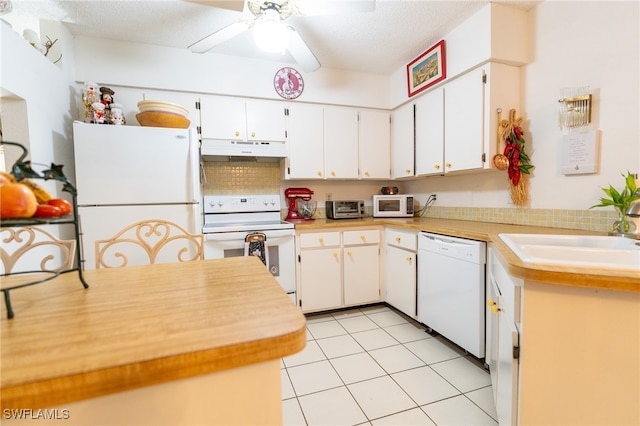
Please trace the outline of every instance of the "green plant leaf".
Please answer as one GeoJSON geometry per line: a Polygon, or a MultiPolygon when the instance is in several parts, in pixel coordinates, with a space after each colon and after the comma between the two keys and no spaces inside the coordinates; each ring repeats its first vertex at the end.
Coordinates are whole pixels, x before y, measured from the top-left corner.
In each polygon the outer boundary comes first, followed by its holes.
{"type": "Polygon", "coordinates": [[[601,188],[603,191],[609,198],[600,198],[600,204],[589,207],[591,208],[613,206],[623,212],[627,210],[633,201],[640,199],[640,197],[637,193],[637,186],[635,182],[635,177],[628,171],[627,175],[621,174],[624,178],[625,184],[624,188],[619,191],[611,185],[607,188],[601,188]]]}

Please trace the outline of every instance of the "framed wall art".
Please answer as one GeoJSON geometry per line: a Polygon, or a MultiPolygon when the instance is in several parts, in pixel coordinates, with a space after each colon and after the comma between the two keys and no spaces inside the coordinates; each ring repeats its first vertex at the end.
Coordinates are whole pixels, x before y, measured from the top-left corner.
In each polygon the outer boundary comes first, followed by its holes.
{"type": "Polygon", "coordinates": [[[407,72],[408,96],[411,97],[446,78],[445,42],[442,40],[436,44],[415,59],[406,66],[407,72]]]}

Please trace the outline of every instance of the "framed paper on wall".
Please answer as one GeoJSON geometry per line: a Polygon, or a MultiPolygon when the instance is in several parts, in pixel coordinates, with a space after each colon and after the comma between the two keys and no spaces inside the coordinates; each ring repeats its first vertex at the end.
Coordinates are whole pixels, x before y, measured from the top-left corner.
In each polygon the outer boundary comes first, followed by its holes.
{"type": "Polygon", "coordinates": [[[446,69],[445,46],[444,39],[436,44],[415,59],[406,66],[407,72],[408,96],[411,97],[446,78],[446,69]]]}

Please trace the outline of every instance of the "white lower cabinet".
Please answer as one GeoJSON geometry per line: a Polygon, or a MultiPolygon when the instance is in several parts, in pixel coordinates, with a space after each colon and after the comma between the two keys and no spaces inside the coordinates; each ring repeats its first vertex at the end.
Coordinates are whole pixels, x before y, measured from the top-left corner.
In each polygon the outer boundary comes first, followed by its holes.
{"type": "Polygon", "coordinates": [[[300,267],[300,279],[301,283],[299,296],[300,306],[304,311],[316,311],[332,309],[340,307],[342,303],[341,268],[340,248],[338,247],[323,249],[305,250],[301,256],[304,260],[299,263],[300,267]]]}
{"type": "Polygon", "coordinates": [[[298,303],[303,312],[314,312],[372,303],[380,301],[380,228],[373,229],[360,229],[329,231],[298,232],[296,236],[298,250],[298,303]]]}
{"type": "Polygon", "coordinates": [[[372,303],[380,300],[380,230],[371,230],[343,231],[344,277],[344,305],[350,305],[372,303]]]}
{"type": "Polygon", "coordinates": [[[296,236],[298,251],[298,303],[303,311],[310,312],[334,309],[342,306],[342,274],[341,241],[340,232],[314,232],[310,233],[302,233],[296,236]]]}
{"type": "Polygon", "coordinates": [[[518,425],[518,384],[519,354],[520,350],[519,333],[516,323],[520,323],[520,306],[521,284],[515,282],[507,273],[505,268],[497,257],[494,249],[489,247],[489,271],[487,283],[488,304],[487,315],[487,348],[486,361],[489,365],[497,416],[500,425],[518,425]]]}
{"type": "Polygon", "coordinates": [[[385,263],[384,272],[385,301],[392,306],[409,316],[413,318],[417,318],[417,299],[416,295],[417,283],[417,237],[418,233],[409,231],[387,228],[384,235],[385,247],[385,263]]]}

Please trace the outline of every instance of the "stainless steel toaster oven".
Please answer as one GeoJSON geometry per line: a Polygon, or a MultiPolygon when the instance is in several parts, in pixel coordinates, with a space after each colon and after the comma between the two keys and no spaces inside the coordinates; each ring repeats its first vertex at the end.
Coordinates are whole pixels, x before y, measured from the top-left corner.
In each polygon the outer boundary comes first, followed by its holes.
{"type": "Polygon", "coordinates": [[[336,200],[334,201],[326,201],[326,217],[329,219],[337,219],[360,218],[364,217],[364,200],[336,200]]]}

